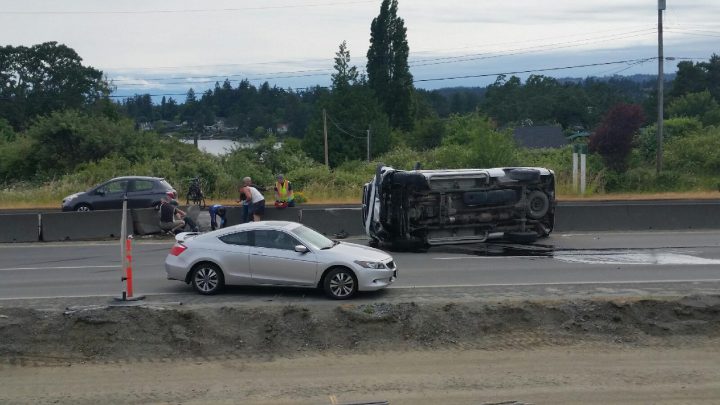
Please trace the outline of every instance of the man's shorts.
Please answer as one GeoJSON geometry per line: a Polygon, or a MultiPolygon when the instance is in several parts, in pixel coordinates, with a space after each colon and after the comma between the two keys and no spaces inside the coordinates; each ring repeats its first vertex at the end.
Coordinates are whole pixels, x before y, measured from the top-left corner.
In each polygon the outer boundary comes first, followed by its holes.
{"type": "Polygon", "coordinates": [[[262,200],[258,202],[253,204],[249,207],[249,215],[263,215],[265,210],[265,200],[262,200]]]}
{"type": "Polygon", "coordinates": [[[165,231],[169,231],[181,225],[183,225],[186,223],[182,220],[175,220],[172,222],[160,222],[160,228],[165,231]]]}

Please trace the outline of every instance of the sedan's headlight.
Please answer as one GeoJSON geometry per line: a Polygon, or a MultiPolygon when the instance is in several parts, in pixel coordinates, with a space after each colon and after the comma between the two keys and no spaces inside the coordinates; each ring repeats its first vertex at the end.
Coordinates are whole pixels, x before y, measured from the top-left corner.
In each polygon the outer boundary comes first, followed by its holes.
{"type": "Polygon", "coordinates": [[[76,199],[79,196],[76,194],[75,194],[68,196],[62,200],[63,205],[64,205],[76,199]]]}
{"type": "Polygon", "coordinates": [[[380,262],[366,261],[356,260],[355,263],[361,266],[361,267],[375,269],[385,269],[386,267],[384,263],[380,262]]]}

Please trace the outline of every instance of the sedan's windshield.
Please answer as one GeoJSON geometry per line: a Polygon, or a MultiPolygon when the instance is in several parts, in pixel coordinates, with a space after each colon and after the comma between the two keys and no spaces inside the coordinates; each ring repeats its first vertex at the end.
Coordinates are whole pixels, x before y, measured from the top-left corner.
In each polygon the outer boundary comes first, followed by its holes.
{"type": "Polygon", "coordinates": [[[323,235],[311,229],[301,225],[290,231],[296,235],[305,242],[311,245],[317,249],[326,249],[330,248],[336,244],[333,241],[327,238],[323,235]]]}

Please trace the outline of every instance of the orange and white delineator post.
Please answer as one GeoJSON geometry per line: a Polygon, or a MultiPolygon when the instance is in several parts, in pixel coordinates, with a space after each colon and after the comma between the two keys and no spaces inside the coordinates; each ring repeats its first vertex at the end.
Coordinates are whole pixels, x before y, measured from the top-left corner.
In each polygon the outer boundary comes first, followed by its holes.
{"type": "Polygon", "coordinates": [[[133,286],[132,263],[132,236],[128,236],[126,239],[125,258],[125,282],[127,295],[126,298],[133,298],[133,286]]]}
{"type": "Polygon", "coordinates": [[[123,204],[121,226],[121,274],[122,292],[121,297],[115,299],[119,301],[132,301],[141,300],[145,298],[144,296],[134,296],[133,291],[132,249],[132,235],[127,235],[127,196],[124,197],[123,204]]]}

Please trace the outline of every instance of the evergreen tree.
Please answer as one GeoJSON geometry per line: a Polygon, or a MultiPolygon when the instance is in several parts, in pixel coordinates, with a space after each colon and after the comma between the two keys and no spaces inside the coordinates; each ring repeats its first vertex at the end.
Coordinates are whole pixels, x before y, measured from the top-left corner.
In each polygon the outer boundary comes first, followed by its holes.
{"type": "Polygon", "coordinates": [[[410,129],[413,123],[412,110],[413,90],[413,78],[409,70],[408,62],[409,48],[403,19],[397,16],[397,0],[383,0],[379,15],[373,21],[371,25],[371,44],[367,54],[367,64],[368,84],[375,93],[394,128],[410,129]]]}
{"type": "Polygon", "coordinates": [[[350,66],[351,59],[349,49],[348,51],[346,41],[343,41],[340,45],[335,58],[335,67],[336,73],[332,74],[332,85],[334,91],[341,91],[348,88],[352,85],[356,84],[358,80],[358,74],[356,66],[350,66]]]}
{"type": "Polygon", "coordinates": [[[323,121],[320,112],[324,108],[327,114],[329,162],[332,168],[349,160],[364,160],[367,154],[367,129],[372,128],[370,152],[371,156],[376,156],[388,150],[390,130],[387,116],[382,110],[372,92],[358,77],[357,68],[350,65],[350,54],[344,41],[340,46],[335,59],[335,72],[332,76],[333,87],[331,93],[323,95],[317,102],[318,108],[315,118],[309,125],[302,143],[303,150],[311,157],[320,162],[324,161],[323,121]]]}

